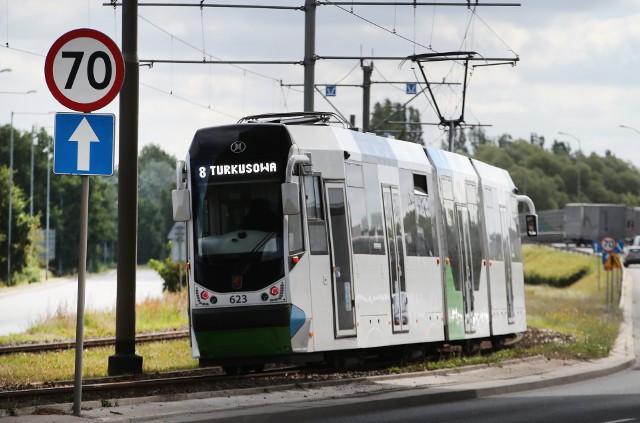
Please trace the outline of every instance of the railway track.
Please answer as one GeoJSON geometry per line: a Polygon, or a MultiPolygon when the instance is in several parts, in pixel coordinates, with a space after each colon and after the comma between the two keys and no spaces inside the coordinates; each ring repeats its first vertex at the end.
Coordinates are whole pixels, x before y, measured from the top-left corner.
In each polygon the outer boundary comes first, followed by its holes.
{"type": "MultiPolygon", "coordinates": [[[[329,366],[324,366],[311,368],[280,365],[269,368],[263,372],[251,373],[229,376],[219,367],[202,368],[177,372],[121,376],[83,380],[83,400],[97,400],[158,395],[168,395],[189,392],[210,391],[226,391],[253,388],[275,389],[285,386],[304,386],[308,384],[321,382],[328,383],[353,383],[366,377],[384,374],[388,374],[388,369],[400,365],[398,359],[391,361],[373,361],[351,369],[337,370],[329,366]]],[[[73,381],[61,381],[16,386],[0,391],[0,404],[28,404],[32,403],[45,404],[70,402],[74,391],[73,381]]],[[[1,347],[2,354],[27,352],[34,353],[59,349],[74,348],[74,343],[62,342],[60,343],[19,345],[1,347]]],[[[188,331],[176,331],[159,334],[143,335],[136,339],[141,342],[150,342],[162,340],[186,338],[188,331]]],[[[91,340],[92,347],[109,345],[115,341],[111,338],[91,340]]],[[[508,348],[519,342],[521,338],[517,337],[501,345],[508,348]]],[[[459,354],[461,349],[455,347],[451,352],[446,345],[441,352],[459,354]]],[[[430,357],[429,360],[438,361],[443,355],[430,357]]]]}
{"type": "MultiPolygon", "coordinates": [[[[12,345],[0,346],[0,355],[20,353],[38,353],[42,352],[68,349],[75,348],[75,341],[61,341],[57,342],[33,343],[24,343],[12,345]]],[[[183,339],[188,338],[189,334],[188,330],[178,330],[158,333],[140,334],[136,336],[136,343],[155,342],[168,340],[183,339]]],[[[115,345],[115,337],[88,339],[83,342],[83,348],[94,348],[115,345]]]]}
{"type": "MultiPolygon", "coordinates": [[[[299,370],[294,368],[282,369],[276,369],[264,373],[246,374],[235,376],[226,376],[220,368],[212,368],[195,371],[176,372],[161,374],[150,374],[138,376],[128,376],[89,380],[84,381],[82,387],[83,395],[85,400],[112,398],[130,397],[202,391],[202,390],[217,391],[279,385],[291,384],[291,378],[300,375],[299,370]]],[[[33,401],[48,403],[67,402],[74,391],[73,380],[29,386],[20,389],[0,391],[0,404],[16,402],[22,403],[33,401]]]]}

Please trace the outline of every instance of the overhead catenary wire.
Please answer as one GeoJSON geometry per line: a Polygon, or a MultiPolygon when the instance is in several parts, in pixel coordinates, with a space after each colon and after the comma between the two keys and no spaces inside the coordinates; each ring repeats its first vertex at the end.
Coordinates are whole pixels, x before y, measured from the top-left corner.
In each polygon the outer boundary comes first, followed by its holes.
{"type": "MultiPolygon", "coordinates": [[[[178,37],[141,15],[138,15],[138,17],[152,26],[188,47],[198,52],[202,52],[202,50],[196,46],[178,37]]],[[[258,72],[238,66],[239,63],[233,63],[227,62],[225,63],[238,69],[257,76],[274,81],[279,81],[280,79],[275,77],[269,76],[262,73],[258,72]]],[[[198,63],[222,63],[221,59],[205,51],[205,54],[209,56],[209,60],[195,61],[198,63]]],[[[168,61],[158,60],[153,60],[153,63],[168,63],[168,61]]],[[[177,64],[182,62],[173,62],[177,64]]]]}
{"type": "MultiPolygon", "coordinates": [[[[393,30],[388,29],[381,25],[376,23],[371,20],[359,15],[352,11],[350,11],[345,8],[341,6],[342,2],[333,2],[328,0],[323,2],[319,2],[319,4],[324,4],[332,5],[345,12],[356,17],[361,20],[390,34],[394,36],[409,42],[413,44],[416,44],[430,51],[435,52],[431,47],[419,43],[415,40],[400,34],[393,30]]],[[[380,5],[379,3],[374,5],[380,5]]]]}
{"type": "Polygon", "coordinates": [[[217,113],[235,120],[239,119],[239,117],[227,113],[219,110],[214,109],[207,105],[199,103],[176,94],[162,89],[152,85],[140,81],[140,85],[164,94],[170,95],[170,96],[193,105],[201,108],[210,110],[213,112],[217,113]]]}
{"type": "MultiPolygon", "coordinates": [[[[384,3],[378,2],[374,3],[356,2],[350,2],[351,10],[348,12],[362,20],[395,36],[411,42],[414,50],[417,45],[435,52],[430,46],[423,45],[416,40],[416,11],[417,5],[425,5],[425,3],[414,1],[410,3],[404,3],[396,1],[393,3],[386,3],[394,6],[394,18],[392,31],[383,26],[361,16],[357,15],[354,11],[353,6],[357,4],[366,5],[383,5],[384,3]],[[414,9],[414,35],[412,39],[398,34],[396,29],[397,19],[397,7],[400,5],[411,5],[414,9]]],[[[214,60],[207,61],[206,55],[201,62],[208,63],[231,64],[235,65],[248,64],[304,64],[304,62],[294,61],[279,61],[275,62],[267,61],[228,61],[214,60]]],[[[468,1],[467,6],[472,11],[467,21],[464,35],[460,45],[466,45],[468,38],[470,29],[473,22],[473,17],[477,16],[476,12],[476,6],[481,4],[477,3],[472,6],[468,1]]],[[[269,8],[265,6],[251,5],[235,5],[207,4],[208,7],[218,7],[245,6],[255,8],[269,8]]],[[[332,5],[343,11],[348,11],[342,7],[340,2],[330,1],[323,2],[319,1],[316,5],[332,5]]],[[[313,60],[327,60],[344,59],[343,57],[333,56],[315,56],[313,60]]],[[[201,2],[196,6],[200,6],[201,16],[201,25],[203,33],[203,53],[205,52],[204,45],[204,24],[202,12],[204,4],[201,2]]],[[[156,63],[163,63],[164,61],[160,59],[142,59],[141,62],[147,62],[152,66],[156,63]]],[[[376,57],[375,60],[401,60],[404,58],[396,57],[376,57]]],[[[195,61],[190,61],[178,61],[175,63],[198,63],[195,61]]],[[[356,68],[354,67],[348,74],[339,81],[344,80],[356,68]]],[[[460,100],[454,109],[459,111],[460,105],[460,100]]],[[[435,7],[437,5],[442,5],[442,3],[429,3],[435,7]]],[[[288,10],[303,10],[296,8],[288,8],[288,10]]],[[[520,4],[509,4],[515,6],[520,4]]]]}
{"type": "MultiPolygon", "coordinates": [[[[358,2],[352,1],[348,3],[327,0],[314,2],[316,6],[325,5],[333,6],[354,16],[394,36],[412,43],[414,52],[417,45],[431,51],[435,52],[431,45],[426,46],[418,42],[416,38],[416,9],[418,5],[425,5],[438,6],[449,5],[466,6],[471,12],[467,20],[464,35],[461,41],[461,46],[467,45],[474,20],[477,15],[476,10],[477,6],[490,5],[489,3],[451,3],[423,2],[401,2],[396,0],[392,3],[378,2],[358,2]],[[354,10],[354,5],[380,6],[385,4],[394,6],[393,27],[389,29],[371,20],[357,14],[354,10]],[[412,38],[399,34],[396,27],[397,23],[397,8],[402,5],[413,6],[414,25],[412,38]],[[350,7],[349,11],[341,5],[347,3],[350,7]]],[[[211,55],[207,61],[205,44],[203,7],[227,7],[268,8],[292,10],[304,10],[304,7],[291,7],[260,5],[216,4],[205,4],[201,0],[198,4],[176,3],[143,3],[143,5],[172,6],[196,6],[200,8],[200,12],[202,35],[202,49],[196,49],[204,54],[202,61],[182,60],[177,61],[171,60],[172,63],[200,63],[241,65],[248,64],[303,64],[307,62],[295,61],[235,61],[213,60],[211,55]]],[[[314,55],[314,60],[332,60],[349,59],[348,57],[314,55]]],[[[156,63],[163,63],[167,61],[160,59],[142,59],[141,62],[145,62],[152,66],[156,63]]],[[[403,57],[372,57],[368,59],[383,60],[403,60],[403,57]]],[[[491,5],[500,5],[519,6],[519,3],[492,3],[491,5]]],[[[469,61],[465,59],[464,63],[466,80],[469,61]]],[[[354,66],[340,81],[345,79],[355,70],[354,66]]],[[[459,101],[454,110],[460,110],[460,102],[459,101]]],[[[246,69],[243,68],[243,77],[246,78],[246,69]]],[[[116,5],[116,1],[111,1],[111,5],[116,5]]],[[[464,89],[463,94],[462,104],[464,104],[464,89]]],[[[366,58],[358,57],[361,61],[366,58]]],[[[271,78],[274,82],[277,78],[271,78]]],[[[461,119],[464,112],[462,110],[461,119]]],[[[498,35],[492,30],[496,36],[498,35]]]]}

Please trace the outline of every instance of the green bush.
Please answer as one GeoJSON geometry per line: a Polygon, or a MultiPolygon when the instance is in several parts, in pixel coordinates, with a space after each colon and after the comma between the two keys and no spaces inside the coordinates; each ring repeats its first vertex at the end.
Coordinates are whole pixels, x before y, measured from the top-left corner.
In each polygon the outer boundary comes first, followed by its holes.
{"type": "Polygon", "coordinates": [[[169,258],[168,258],[163,261],[152,259],[148,263],[151,268],[156,271],[163,280],[163,291],[173,292],[172,293],[181,291],[187,284],[187,278],[185,266],[185,263],[181,262],[175,262],[169,258]]]}

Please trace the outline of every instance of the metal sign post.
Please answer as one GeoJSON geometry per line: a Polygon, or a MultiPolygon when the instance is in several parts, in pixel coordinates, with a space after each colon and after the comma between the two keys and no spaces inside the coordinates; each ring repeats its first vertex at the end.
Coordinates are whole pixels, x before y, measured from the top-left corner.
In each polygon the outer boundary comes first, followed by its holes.
{"type": "Polygon", "coordinates": [[[73,412],[75,415],[79,415],[80,411],[82,391],[82,375],[84,323],[85,299],[86,273],[88,225],[89,176],[84,175],[82,176],[80,229],[79,250],[78,285],[76,336],[75,355],[74,393],[73,412]]]}

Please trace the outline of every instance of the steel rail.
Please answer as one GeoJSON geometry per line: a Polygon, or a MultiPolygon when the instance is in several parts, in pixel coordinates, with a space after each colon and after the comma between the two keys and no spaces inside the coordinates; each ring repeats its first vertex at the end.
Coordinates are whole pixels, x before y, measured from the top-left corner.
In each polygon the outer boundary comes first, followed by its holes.
{"type": "MultiPolygon", "coordinates": [[[[4,355],[18,353],[35,353],[60,350],[65,350],[74,348],[76,344],[75,341],[62,341],[58,342],[28,343],[0,346],[0,355],[4,355]]],[[[188,338],[189,334],[189,330],[179,330],[175,331],[158,333],[140,334],[136,336],[136,342],[153,342],[188,338]]],[[[84,341],[83,346],[86,348],[92,348],[115,345],[115,337],[102,338],[88,339],[84,341]]]]}

